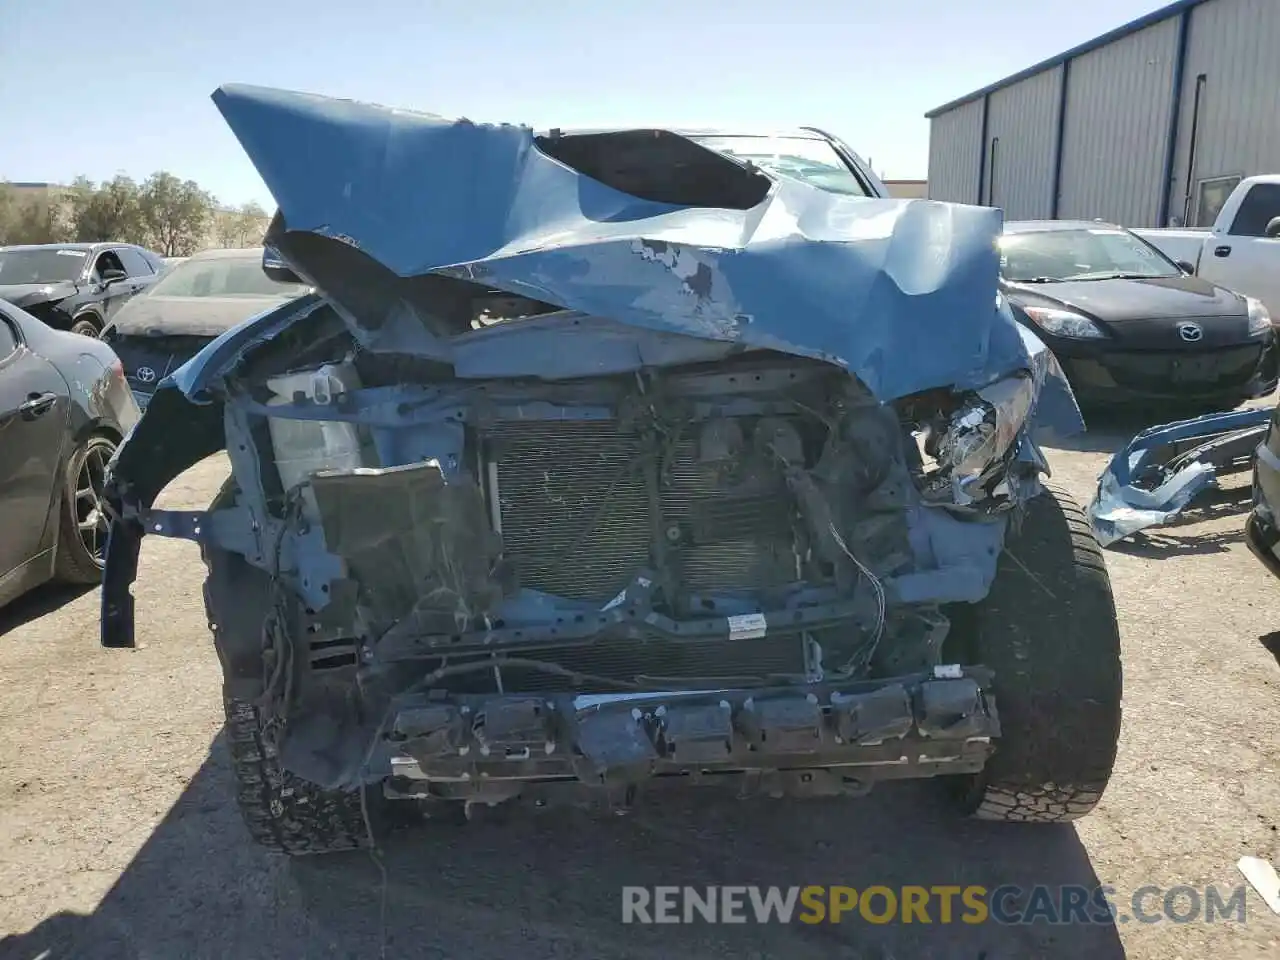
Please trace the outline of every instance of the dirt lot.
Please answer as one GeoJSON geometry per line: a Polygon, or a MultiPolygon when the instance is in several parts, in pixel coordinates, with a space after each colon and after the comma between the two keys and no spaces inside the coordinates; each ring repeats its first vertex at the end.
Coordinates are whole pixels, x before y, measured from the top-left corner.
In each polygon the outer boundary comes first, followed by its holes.
{"type": "MultiPolygon", "coordinates": [[[[368,957],[666,957],[1017,958],[1280,958],[1280,921],[1250,892],[1247,923],[1126,923],[1064,926],[870,925],[858,919],[835,926],[622,926],[619,888],[625,884],[926,884],[1112,884],[1122,910],[1138,887],[1239,885],[1234,862],[1245,853],[1280,860],[1280,590],[1241,542],[1241,487],[1178,526],[1108,557],[1123,626],[1127,710],[1117,773],[1099,810],[1076,827],[1024,829],[955,821],[921,783],[881,788],[861,802],[792,805],[719,802],[646,807],[631,817],[600,821],[559,813],[508,823],[396,834],[385,853],[385,887],[377,863],[362,854],[288,863],[250,846],[238,819],[220,729],[219,676],[202,615],[198,551],[185,542],[148,542],[138,590],[140,650],[103,651],[96,640],[97,593],[39,592],[0,614],[0,936],[0,958],[368,957]]],[[[1058,478],[1086,499],[1097,471],[1128,425],[1114,425],[1050,456],[1058,478]]],[[[217,458],[192,469],[164,494],[167,507],[203,507],[226,470],[217,458]]]]}

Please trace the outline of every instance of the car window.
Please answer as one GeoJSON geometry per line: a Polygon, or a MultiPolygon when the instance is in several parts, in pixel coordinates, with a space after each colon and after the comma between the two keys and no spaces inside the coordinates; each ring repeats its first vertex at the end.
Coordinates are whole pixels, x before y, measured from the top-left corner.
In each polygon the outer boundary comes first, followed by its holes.
{"type": "Polygon", "coordinates": [[[1196,188],[1196,210],[1192,225],[1196,227],[1212,227],[1226,202],[1241,180],[1239,176],[1207,178],[1199,181],[1196,188]]]}
{"type": "Polygon", "coordinates": [[[107,250],[98,255],[93,269],[92,278],[95,282],[101,282],[104,278],[104,273],[111,270],[126,272],[120,259],[114,251],[107,250]]]}
{"type": "Polygon", "coordinates": [[[131,248],[121,248],[116,251],[130,277],[151,277],[155,272],[151,265],[141,253],[131,248]]]}
{"type": "Polygon", "coordinates": [[[1171,277],[1180,275],[1178,268],[1163,255],[1131,233],[1120,229],[1100,228],[1060,229],[1005,234],[999,241],[1001,277],[1012,282],[1045,282],[1098,279],[1120,276],[1143,278],[1171,277]]]}
{"type": "Polygon", "coordinates": [[[824,139],[789,136],[728,135],[724,136],[696,136],[691,138],[704,147],[740,160],[749,161],[768,172],[801,180],[830,192],[858,196],[871,196],[866,187],[845,162],[830,142],[824,139]]]}
{"type": "Polygon", "coordinates": [[[301,284],[277,282],[268,277],[263,269],[261,258],[256,255],[251,258],[236,257],[187,260],[170,267],[151,289],[150,295],[164,297],[258,297],[265,296],[294,297],[306,292],[308,288],[301,284]]]}
{"type": "Polygon", "coordinates": [[[9,321],[6,317],[0,316],[0,361],[6,359],[15,351],[17,344],[16,334],[9,321]]]}
{"type": "Polygon", "coordinates": [[[1249,189],[1242,202],[1230,230],[1230,234],[1251,237],[1264,237],[1267,224],[1273,219],[1280,216],[1280,184],[1266,183],[1257,183],[1249,189]]]}
{"type": "Polygon", "coordinates": [[[75,280],[80,276],[88,253],[83,250],[48,248],[0,250],[0,285],[12,285],[50,283],[75,280]]]}

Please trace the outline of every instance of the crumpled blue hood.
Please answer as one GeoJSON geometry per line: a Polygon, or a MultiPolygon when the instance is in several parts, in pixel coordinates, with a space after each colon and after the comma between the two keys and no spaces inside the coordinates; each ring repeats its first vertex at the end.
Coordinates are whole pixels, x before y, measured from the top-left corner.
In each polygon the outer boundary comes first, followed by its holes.
{"type": "Polygon", "coordinates": [[[883,401],[939,386],[978,387],[1018,368],[1032,368],[1043,345],[1020,328],[1007,306],[997,306],[997,237],[1003,225],[999,210],[934,202],[860,198],[834,194],[798,181],[779,178],[762,201],[748,210],[679,206],[638,199],[578,172],[541,151],[530,128],[447,120],[431,115],[266,88],[228,84],[212,97],[270,189],[290,232],[304,231],[348,243],[403,278],[433,273],[468,279],[573,310],[653,330],[767,348],[835,362],[855,374],[883,401]]]}

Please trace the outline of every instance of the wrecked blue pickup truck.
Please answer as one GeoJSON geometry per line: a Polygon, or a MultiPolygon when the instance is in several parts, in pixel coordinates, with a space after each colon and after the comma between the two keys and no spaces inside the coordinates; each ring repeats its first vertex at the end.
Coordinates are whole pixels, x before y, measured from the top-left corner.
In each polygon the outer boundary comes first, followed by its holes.
{"type": "Polygon", "coordinates": [[[860,795],[879,779],[940,777],[961,810],[988,819],[1054,822],[1088,814],[1111,776],[1120,721],[1121,671],[1114,605],[1104,563],[1078,506],[1049,486],[1034,434],[1080,430],[1079,410],[1052,357],[997,295],[998,210],[848,195],[805,179],[803,166],[774,170],[664,130],[543,134],[262,88],[225,86],[213,98],[280,205],[266,242],[286,268],[318,290],[226,333],[163,383],[113,463],[109,495],[113,516],[103,594],[103,644],[134,645],[132,584],[144,534],[196,540],[206,562],[205,604],[223,674],[228,737],[244,818],[257,841],[294,855],[373,843],[379,813],[397,802],[460,815],[505,803],[570,801],[621,810],[661,787],[726,786],[741,795],[860,795]],[[232,474],[206,512],[154,509],[159,490],[192,463],[225,449],[232,474]]]}

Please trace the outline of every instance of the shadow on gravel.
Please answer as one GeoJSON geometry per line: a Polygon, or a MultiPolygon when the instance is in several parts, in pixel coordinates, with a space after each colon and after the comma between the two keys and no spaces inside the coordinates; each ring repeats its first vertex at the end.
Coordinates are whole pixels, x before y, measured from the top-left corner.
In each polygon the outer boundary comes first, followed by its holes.
{"type": "Polygon", "coordinates": [[[454,828],[426,824],[391,834],[381,864],[360,853],[289,862],[249,845],[235,809],[224,747],[216,740],[211,757],[91,916],[58,914],[24,935],[0,941],[2,960],[256,958],[538,958],[787,958],[1014,960],[1116,960],[1125,956],[1112,922],[1056,926],[942,923],[935,900],[928,923],[874,925],[851,913],[839,925],[624,925],[621,921],[622,885],[709,885],[986,886],[1078,885],[1092,889],[1099,883],[1073,828],[966,823],[951,816],[927,784],[890,785],[857,802],[754,803],[715,799],[643,807],[628,817],[593,819],[565,811],[454,828]]]}
{"type": "Polygon", "coordinates": [[[1280,664],[1280,631],[1277,631],[1264,635],[1259,638],[1261,643],[1275,658],[1279,666],[1280,664]]]}
{"type": "Polygon", "coordinates": [[[1203,415],[1206,411],[1202,409],[1155,405],[1151,406],[1129,406],[1104,409],[1084,410],[1087,431],[1075,436],[1049,444],[1053,449],[1112,454],[1130,440],[1139,432],[1149,427],[1203,415]]]}
{"type": "Polygon", "coordinates": [[[96,589],[94,585],[70,585],[50,583],[36,588],[13,601],[0,609],[0,637],[46,615],[96,589]]]}

